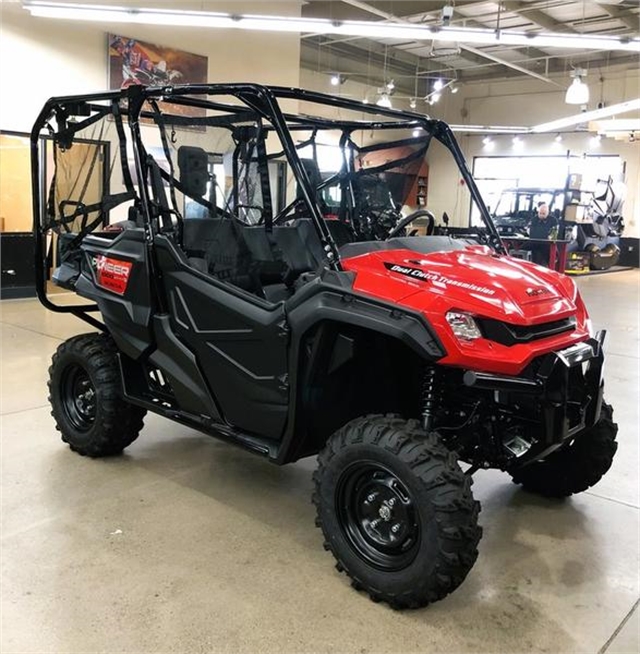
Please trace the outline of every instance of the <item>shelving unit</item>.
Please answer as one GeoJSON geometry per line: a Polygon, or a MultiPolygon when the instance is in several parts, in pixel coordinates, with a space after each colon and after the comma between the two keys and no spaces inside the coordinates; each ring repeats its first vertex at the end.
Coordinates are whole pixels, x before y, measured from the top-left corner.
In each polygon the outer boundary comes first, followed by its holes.
{"type": "Polygon", "coordinates": [[[586,210],[590,205],[593,195],[593,191],[582,189],[582,175],[574,173],[569,173],[567,177],[565,185],[565,199],[563,211],[563,218],[566,223],[571,223],[582,222],[586,210]]]}
{"type": "Polygon", "coordinates": [[[415,177],[405,198],[404,204],[416,209],[422,209],[427,208],[428,192],[428,176],[429,168],[427,162],[422,162],[415,175],[415,177]]]}

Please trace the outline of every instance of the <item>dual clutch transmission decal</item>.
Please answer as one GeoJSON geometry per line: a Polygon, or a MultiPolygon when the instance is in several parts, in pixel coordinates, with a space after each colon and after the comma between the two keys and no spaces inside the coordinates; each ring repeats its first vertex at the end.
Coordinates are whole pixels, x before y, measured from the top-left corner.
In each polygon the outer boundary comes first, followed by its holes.
{"type": "Polygon", "coordinates": [[[98,255],[91,259],[96,276],[97,284],[101,287],[121,295],[125,293],[128,283],[132,266],[132,262],[115,259],[102,255],[98,255]]]}
{"type": "Polygon", "coordinates": [[[384,266],[392,272],[404,275],[413,279],[440,284],[447,286],[454,286],[466,290],[479,293],[490,296],[495,295],[495,290],[469,282],[449,278],[440,274],[420,269],[392,263],[385,261],[384,266]]]}

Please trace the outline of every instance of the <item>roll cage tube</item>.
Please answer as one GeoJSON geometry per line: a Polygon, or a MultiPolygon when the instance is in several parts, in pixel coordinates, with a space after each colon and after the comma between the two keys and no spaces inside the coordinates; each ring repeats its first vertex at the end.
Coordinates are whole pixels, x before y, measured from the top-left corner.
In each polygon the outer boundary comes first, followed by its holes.
{"type": "MultiPolygon", "coordinates": [[[[426,132],[431,134],[450,151],[474,200],[478,207],[483,222],[489,233],[490,246],[501,254],[506,254],[506,250],[468,167],[465,158],[453,133],[447,124],[442,121],[429,119],[420,114],[370,105],[355,101],[306,90],[283,87],[269,87],[276,98],[304,100],[356,111],[399,119],[397,123],[356,121],[343,121],[327,119],[304,118],[314,125],[344,129],[349,127],[353,130],[370,128],[387,129],[414,127],[422,127],[426,132]],[[402,118],[412,121],[411,123],[405,122],[402,118]]],[[[295,116],[285,114],[286,118],[295,120],[295,116]]]]}
{"type": "Polygon", "coordinates": [[[316,198],[316,190],[312,186],[310,179],[300,159],[287,125],[286,119],[281,111],[276,98],[267,88],[255,85],[250,92],[239,93],[238,96],[251,106],[259,110],[271,121],[280,137],[285,155],[294,172],[296,178],[301,185],[302,195],[311,213],[312,221],[320,238],[322,246],[328,258],[330,268],[337,271],[342,271],[338,249],[321,214],[316,198]],[[265,103],[267,111],[259,106],[255,106],[255,102],[251,95],[252,91],[257,98],[265,103]]]}
{"type": "Polygon", "coordinates": [[[445,123],[441,121],[436,121],[432,135],[450,151],[456,162],[464,180],[468,187],[472,197],[478,208],[483,221],[489,233],[490,244],[495,250],[501,254],[506,255],[507,251],[495,226],[488,210],[482,198],[474,179],[469,170],[462,152],[449,126],[445,123]]]}
{"type": "MultiPolygon", "coordinates": [[[[451,152],[472,197],[479,209],[482,220],[487,230],[489,245],[500,254],[506,252],[453,133],[445,123],[415,113],[383,108],[301,89],[240,83],[242,84],[200,84],[162,87],[137,87],[124,90],[73,96],[54,97],[46,102],[31,131],[33,224],[35,247],[36,291],[39,299],[44,306],[53,311],[74,313],[99,329],[104,329],[104,325],[86,313],[99,310],[96,305],[56,305],[48,300],[46,290],[47,242],[42,220],[41,189],[44,183],[40,166],[40,142],[42,130],[47,127],[53,132],[48,122],[54,117],[58,123],[56,134],[59,138],[65,133],[64,115],[79,108],[99,111],[99,106],[90,104],[97,102],[111,103],[129,100],[128,115],[137,172],[145,179],[146,163],[141,159],[143,151],[138,121],[144,102],[149,99],[170,99],[178,103],[231,112],[235,114],[243,112],[242,106],[192,97],[196,95],[231,95],[237,98],[269,121],[273,127],[264,126],[266,130],[274,129],[281,139],[283,151],[299,183],[301,193],[332,269],[342,270],[338,249],[325,223],[316,199],[316,192],[298,155],[291,132],[306,129],[337,129],[348,132],[363,129],[389,130],[422,127],[427,135],[432,135],[451,152]],[[388,120],[342,120],[283,113],[278,102],[280,98],[306,101],[349,110],[367,115],[381,116],[388,120]]],[[[145,214],[145,232],[150,248],[153,235],[145,189],[141,184],[138,198],[145,214]]]]}
{"type": "Polygon", "coordinates": [[[150,277],[155,297],[161,311],[166,312],[167,308],[167,301],[162,283],[153,242],[155,236],[151,210],[151,204],[147,184],[141,181],[148,178],[147,162],[142,155],[146,152],[143,144],[139,121],[140,113],[148,96],[142,87],[135,85],[127,88],[126,93],[128,100],[128,115],[133,147],[134,163],[139,181],[138,191],[142,209],[145,218],[143,222],[144,226],[150,277]]]}
{"type": "MultiPolygon", "coordinates": [[[[185,95],[199,94],[216,95],[233,95],[242,101],[272,123],[281,140],[284,153],[301,187],[303,198],[309,209],[313,223],[329,260],[329,267],[334,270],[342,270],[338,249],[325,223],[315,199],[315,191],[301,162],[287,124],[287,117],[282,113],[274,93],[267,87],[255,84],[240,84],[200,85],[196,84],[176,87],[155,87],[143,88],[142,94],[145,99],[162,96],[164,100],[185,95]]],[[[237,111],[241,108],[236,106],[219,104],[200,100],[197,105],[206,108],[214,108],[237,111]]],[[[185,103],[192,104],[192,99],[188,98],[185,103]]]]}
{"type": "MultiPolygon", "coordinates": [[[[84,104],[94,111],[105,107],[90,107],[91,103],[102,101],[112,102],[122,97],[121,92],[117,91],[83,95],[84,96],[62,96],[49,99],[45,104],[38,116],[30,133],[31,175],[33,223],[32,228],[34,239],[34,259],[36,295],[43,306],[51,311],[61,313],[72,313],[97,329],[105,332],[106,326],[88,313],[100,310],[96,304],[86,305],[57,305],[49,300],[46,291],[47,251],[47,243],[42,227],[42,215],[41,190],[44,186],[44,173],[41,169],[41,157],[40,146],[42,130],[46,127],[52,132],[49,122],[54,116],[58,120],[64,117],[66,106],[77,107],[84,104]]],[[[63,126],[58,125],[60,133],[63,126]]]]}

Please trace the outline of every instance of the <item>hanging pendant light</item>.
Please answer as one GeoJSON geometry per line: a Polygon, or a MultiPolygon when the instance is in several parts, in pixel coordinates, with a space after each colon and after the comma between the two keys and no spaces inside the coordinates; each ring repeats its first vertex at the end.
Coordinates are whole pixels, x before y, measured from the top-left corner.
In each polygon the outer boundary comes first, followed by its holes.
{"type": "Polygon", "coordinates": [[[388,93],[386,93],[382,92],[380,96],[375,105],[385,108],[392,108],[392,105],[390,97],[388,93]]]}
{"type": "Polygon", "coordinates": [[[565,102],[568,104],[585,105],[589,102],[589,89],[586,83],[582,82],[582,77],[587,75],[583,69],[574,69],[571,73],[571,77],[573,77],[573,81],[567,90],[565,98],[565,102]]]}

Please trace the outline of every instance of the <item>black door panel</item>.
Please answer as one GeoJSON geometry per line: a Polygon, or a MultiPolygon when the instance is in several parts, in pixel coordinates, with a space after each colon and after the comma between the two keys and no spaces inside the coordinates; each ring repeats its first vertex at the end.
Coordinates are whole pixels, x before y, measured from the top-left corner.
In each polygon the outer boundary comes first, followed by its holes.
{"type": "Polygon", "coordinates": [[[174,329],[177,336],[193,350],[204,375],[227,422],[236,428],[272,438],[280,438],[285,424],[288,405],[287,362],[287,335],[283,305],[270,305],[231,288],[190,268],[175,249],[162,236],[157,239],[158,262],[161,269],[174,329]]]}

